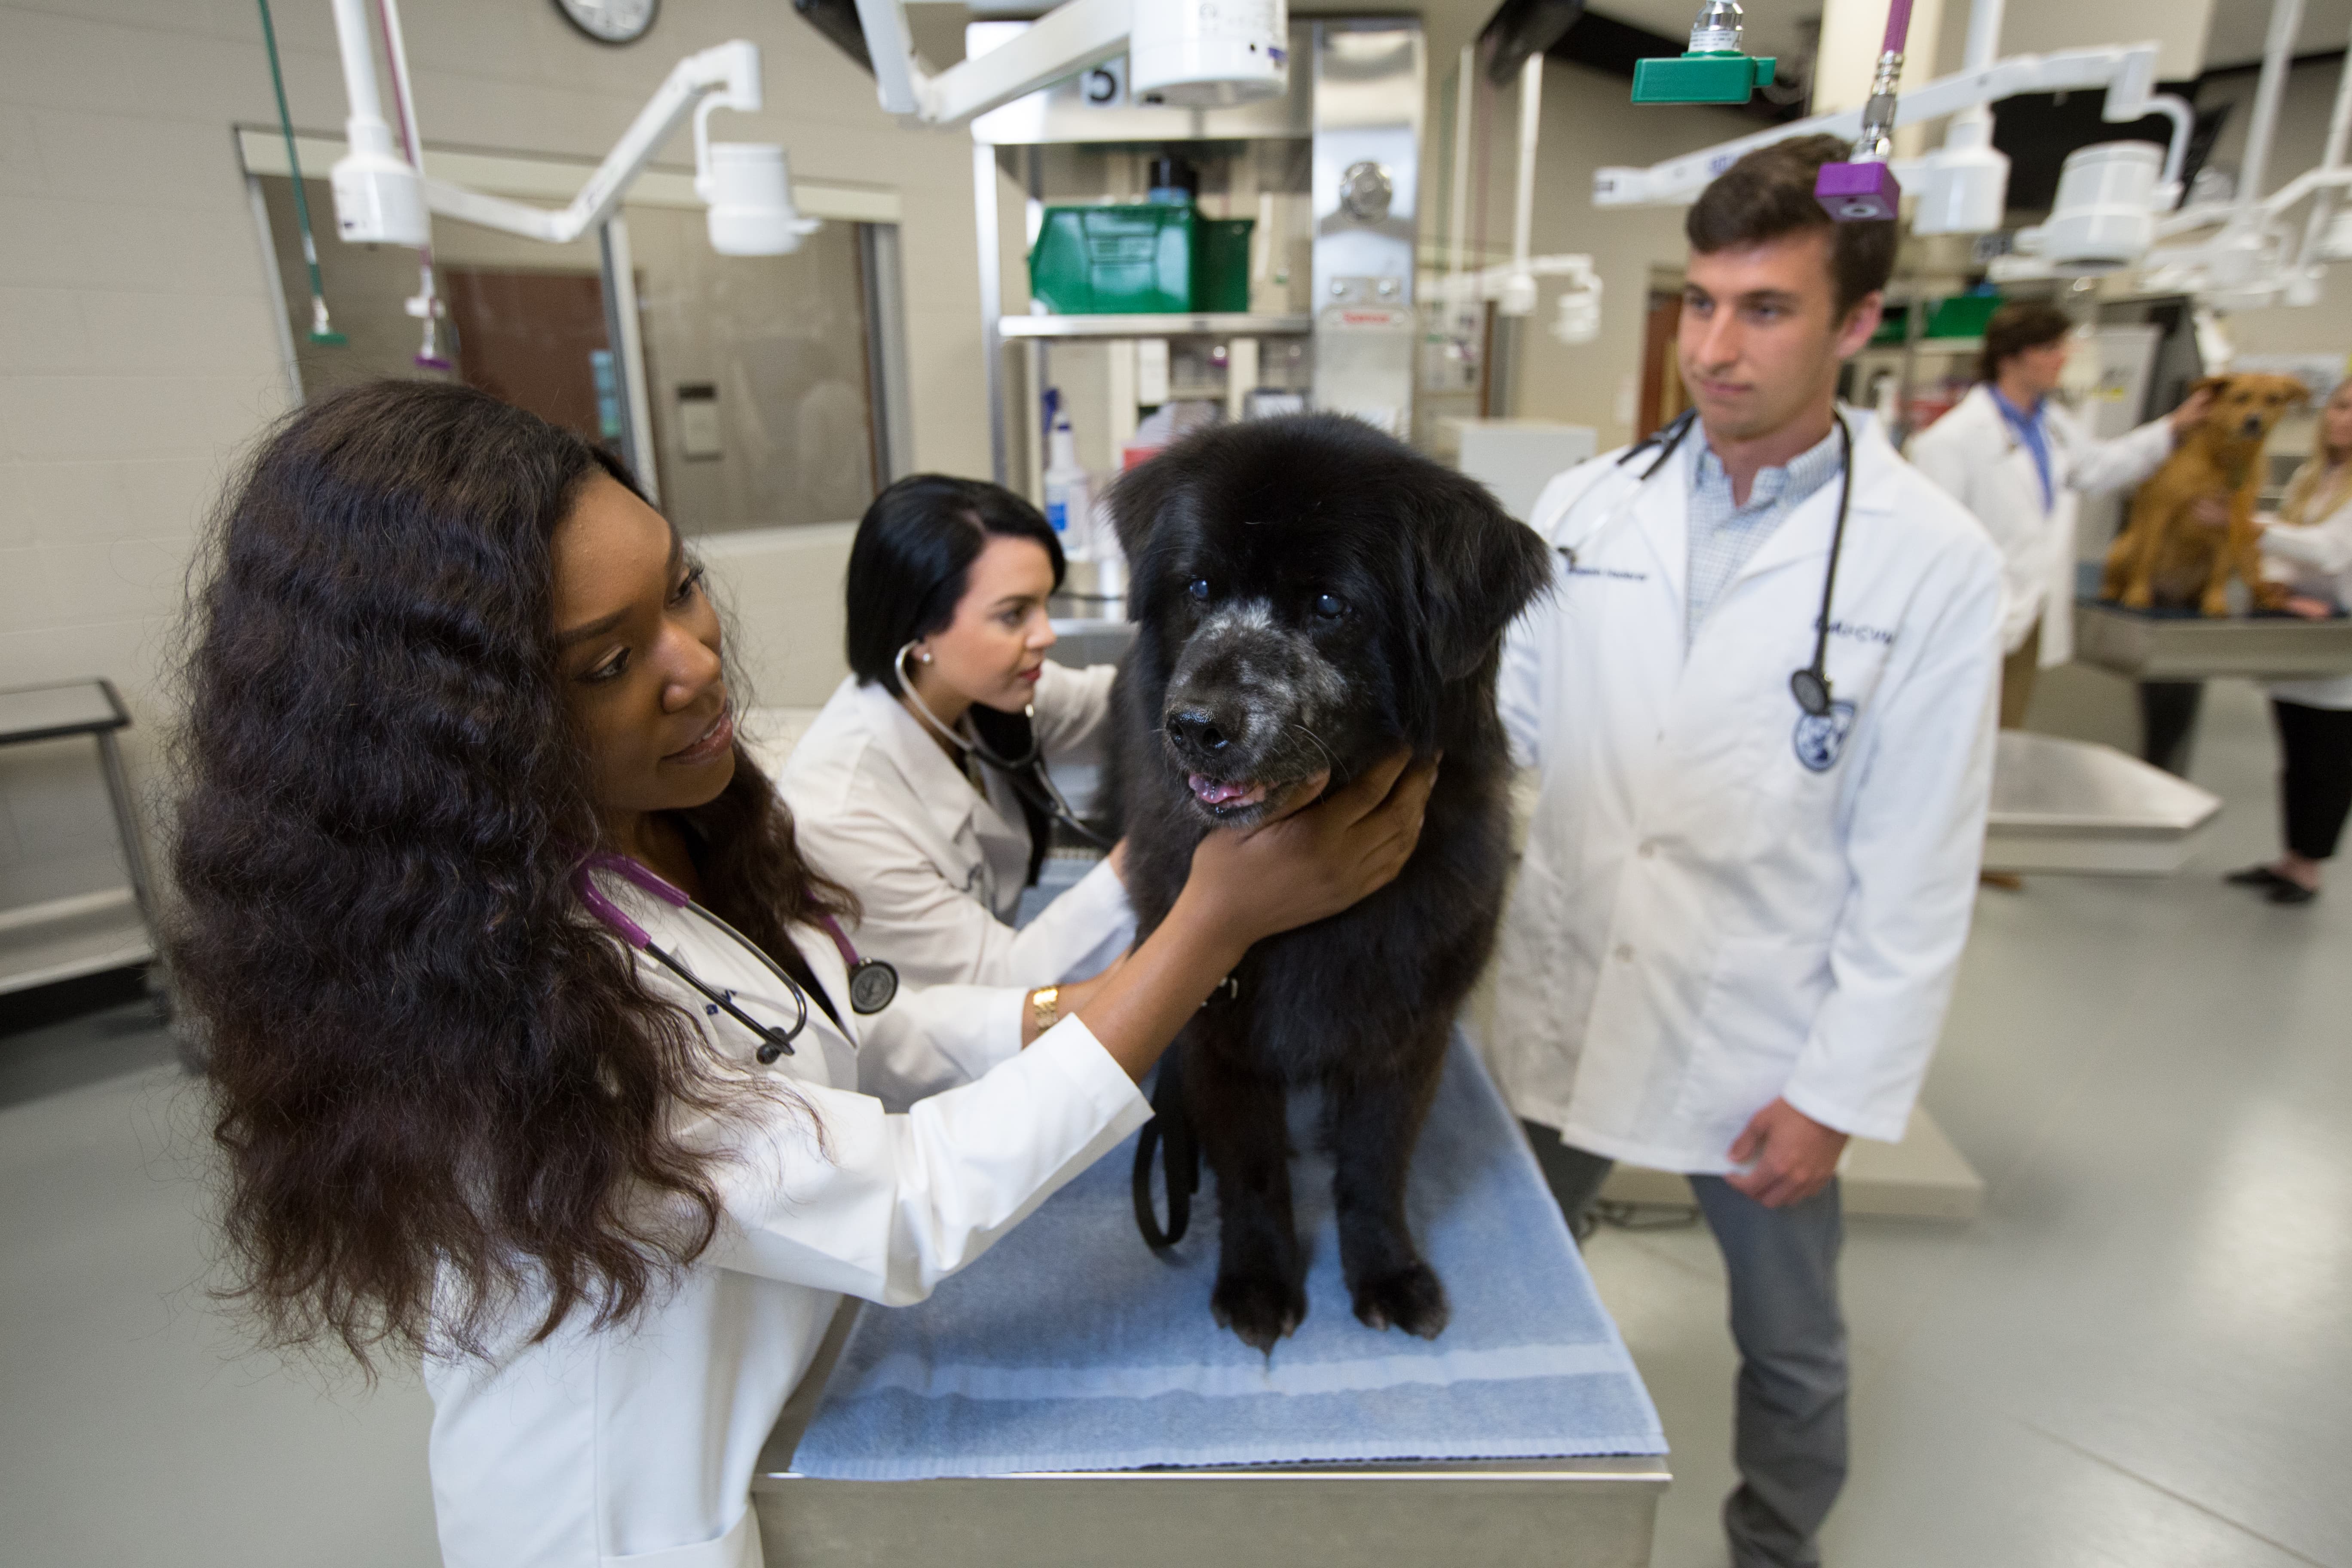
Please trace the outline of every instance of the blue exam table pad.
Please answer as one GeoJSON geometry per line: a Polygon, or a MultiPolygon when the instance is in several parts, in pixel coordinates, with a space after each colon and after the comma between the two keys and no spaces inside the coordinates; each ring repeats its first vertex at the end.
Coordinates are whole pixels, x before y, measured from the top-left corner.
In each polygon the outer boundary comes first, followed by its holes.
{"type": "Polygon", "coordinates": [[[913,1308],[863,1310],[791,1463],[800,1476],[846,1480],[901,1480],[1034,1472],[1353,1461],[1443,1461],[1664,1454],[1657,1415],[1513,1119],[1475,1054],[1458,1032],[1412,1162],[1408,1197],[1411,1229],[1450,1295],[1452,1321],[1434,1342],[1359,1323],[1340,1274],[1328,1160],[1314,1139],[1314,1094],[1292,1095],[1296,1221],[1311,1248],[1306,1321],[1266,1359],[1214,1323],[1209,1305],[1218,1251],[1213,1176],[1204,1168],[1190,1235],[1162,1257],[1140,1239],[1129,1194],[1133,1137],[1065,1186],[973,1265],[913,1308]]]}

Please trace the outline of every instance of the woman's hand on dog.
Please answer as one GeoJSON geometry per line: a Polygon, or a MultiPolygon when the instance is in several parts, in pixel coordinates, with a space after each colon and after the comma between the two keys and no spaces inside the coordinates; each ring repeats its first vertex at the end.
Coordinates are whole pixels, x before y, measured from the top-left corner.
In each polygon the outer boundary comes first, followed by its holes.
{"type": "Polygon", "coordinates": [[[1335,915],[1392,880],[1414,851],[1439,760],[1411,766],[1410,752],[1402,749],[1327,796],[1328,772],[1296,785],[1277,814],[1247,829],[1210,831],[1195,849],[1187,892],[1195,889],[1251,942],[1335,915]]]}
{"type": "Polygon", "coordinates": [[[2177,445],[2206,416],[2215,397],[2215,388],[2210,385],[2200,385],[2168,416],[2173,443],[2177,445]]]}
{"type": "Polygon", "coordinates": [[[1414,850],[1436,770],[1436,760],[1413,767],[1402,751],[1326,798],[1316,799],[1328,778],[1307,779],[1287,798],[1283,815],[1247,829],[1213,829],[1196,848],[1186,885],[1157,929],[1123,961],[1090,983],[1064,989],[1077,995],[1074,1010],[1109,1055],[1137,1082],[1256,940],[1338,913],[1393,879],[1414,850]]]}

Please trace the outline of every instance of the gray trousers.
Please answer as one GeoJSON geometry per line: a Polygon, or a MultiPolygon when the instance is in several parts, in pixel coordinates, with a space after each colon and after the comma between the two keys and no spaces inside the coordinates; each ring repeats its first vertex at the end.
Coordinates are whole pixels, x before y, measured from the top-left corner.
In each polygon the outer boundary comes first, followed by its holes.
{"type": "MultiPolygon", "coordinates": [[[[1729,1289],[1729,1328],[1742,1361],[1738,1382],[1734,1458],[1742,1481],[1725,1501],[1722,1515],[1736,1568],[1811,1568],[1822,1561],[1816,1536],[1843,1483],[1847,1468],[1847,1344],[1835,1282],[1843,1227],[1837,1181],[1801,1204],[1771,1210],[1733,1189],[1721,1177],[1696,1175],[1687,1178],[1726,1262],[1729,1289]]],[[[1554,1129],[1521,1122],[1556,1199],[1574,1227],[1610,1173],[1612,1161],[1564,1143],[1554,1129]]]]}

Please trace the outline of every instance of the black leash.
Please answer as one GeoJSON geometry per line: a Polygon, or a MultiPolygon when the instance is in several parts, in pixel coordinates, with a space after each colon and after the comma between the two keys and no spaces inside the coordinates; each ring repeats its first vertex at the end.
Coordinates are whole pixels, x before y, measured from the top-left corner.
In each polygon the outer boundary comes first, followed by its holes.
{"type": "MultiPolygon", "coordinates": [[[[1192,1197],[1199,1189],[1200,1151],[1184,1108],[1181,1065],[1184,1055],[1181,1039],[1162,1055],[1151,1100],[1154,1117],[1140,1130],[1131,1178],[1131,1192],[1137,1226],[1147,1244],[1156,1250],[1165,1250],[1181,1241],[1189,1227],[1192,1197]],[[1169,1217],[1165,1231],[1158,1224],[1152,1194],[1152,1163],[1155,1149],[1161,1153],[1169,1217]]],[[[1203,1008],[1232,1003],[1239,997],[1238,978],[1229,974],[1202,1005],[1203,1008]]]]}
{"type": "Polygon", "coordinates": [[[1132,1196],[1137,1225],[1147,1244],[1158,1251],[1180,1243],[1189,1228],[1192,1201],[1199,1184],[1199,1150],[1184,1110],[1181,1065],[1183,1052],[1179,1045],[1163,1053],[1152,1098],[1153,1118],[1140,1131],[1132,1174],[1132,1196]],[[1156,1147],[1163,1153],[1169,1221],[1164,1232],[1158,1224],[1152,1194],[1152,1162],[1156,1147]]]}

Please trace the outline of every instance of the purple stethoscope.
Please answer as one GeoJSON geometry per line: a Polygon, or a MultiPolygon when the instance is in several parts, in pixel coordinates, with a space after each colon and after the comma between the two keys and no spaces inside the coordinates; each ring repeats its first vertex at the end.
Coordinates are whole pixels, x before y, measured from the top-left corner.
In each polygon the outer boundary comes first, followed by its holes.
{"type": "MultiPolygon", "coordinates": [[[[628,944],[655,959],[706,999],[761,1038],[756,1058],[764,1066],[793,1052],[793,1043],[807,1024],[809,1010],[806,992],[767,952],[715,913],[694,901],[689,895],[635,859],[607,850],[585,856],[574,875],[575,889],[589,909],[628,944]],[[656,945],[648,932],[596,888],[592,871],[610,870],[657,900],[698,916],[751,952],[790,991],[798,1014],[789,1029],[761,1023],[737,1005],[730,992],[710,986],[692,972],[680,957],[656,945]]],[[[891,1004],[899,984],[896,970],[885,961],[860,958],[833,917],[825,914],[818,921],[830,936],[847,970],[851,1007],[860,1016],[877,1013],[891,1004]]]]}

